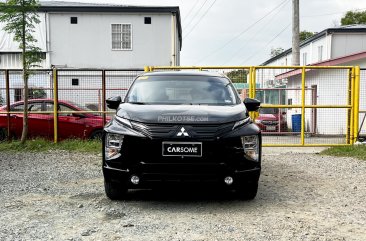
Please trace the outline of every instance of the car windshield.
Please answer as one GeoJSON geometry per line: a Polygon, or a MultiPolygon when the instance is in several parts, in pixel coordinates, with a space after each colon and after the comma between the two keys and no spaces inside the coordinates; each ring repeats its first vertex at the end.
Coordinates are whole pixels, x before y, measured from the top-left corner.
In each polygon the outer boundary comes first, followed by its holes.
{"type": "Polygon", "coordinates": [[[239,103],[239,99],[232,84],[228,79],[223,77],[201,76],[190,76],[142,76],[137,79],[132,86],[124,102],[140,104],[171,104],[176,105],[180,104],[203,105],[234,105],[239,103]]]}
{"type": "Polygon", "coordinates": [[[278,114],[278,109],[276,108],[260,108],[259,113],[262,114],[278,114]]]}
{"type": "Polygon", "coordinates": [[[72,101],[68,101],[68,103],[76,107],[81,110],[87,111],[91,111],[93,110],[89,108],[80,104],[76,103],[72,101]]]}

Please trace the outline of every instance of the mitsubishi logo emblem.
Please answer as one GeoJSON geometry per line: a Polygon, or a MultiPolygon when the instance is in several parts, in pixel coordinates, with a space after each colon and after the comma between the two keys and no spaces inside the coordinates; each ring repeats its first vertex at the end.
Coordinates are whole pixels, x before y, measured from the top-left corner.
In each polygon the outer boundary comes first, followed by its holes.
{"type": "Polygon", "coordinates": [[[186,131],[184,127],[183,126],[177,134],[177,136],[182,136],[182,135],[186,136],[190,136],[189,135],[186,131]]]}

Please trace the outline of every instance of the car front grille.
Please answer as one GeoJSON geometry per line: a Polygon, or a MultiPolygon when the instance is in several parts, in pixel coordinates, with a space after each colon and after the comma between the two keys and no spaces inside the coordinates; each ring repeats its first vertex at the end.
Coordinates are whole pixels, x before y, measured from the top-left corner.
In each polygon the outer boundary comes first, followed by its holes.
{"type": "Polygon", "coordinates": [[[134,129],[151,138],[168,138],[176,136],[181,129],[183,127],[190,137],[197,138],[206,138],[211,139],[209,138],[219,137],[228,132],[232,130],[234,123],[214,124],[158,124],[146,123],[131,121],[132,126],[134,129]]]}
{"type": "Polygon", "coordinates": [[[278,125],[278,121],[262,121],[262,124],[267,125],[278,125]]]}

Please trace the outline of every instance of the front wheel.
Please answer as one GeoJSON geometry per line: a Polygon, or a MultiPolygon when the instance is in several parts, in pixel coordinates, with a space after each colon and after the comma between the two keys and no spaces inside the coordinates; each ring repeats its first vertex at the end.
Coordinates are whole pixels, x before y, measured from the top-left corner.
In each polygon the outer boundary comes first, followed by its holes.
{"type": "Polygon", "coordinates": [[[7,132],[5,128],[0,128],[0,142],[5,141],[7,138],[7,132]]]}
{"type": "Polygon", "coordinates": [[[115,182],[113,182],[105,180],[104,183],[106,196],[110,199],[113,200],[119,200],[125,198],[127,193],[127,189],[123,184],[115,182]]]}
{"type": "Polygon", "coordinates": [[[255,182],[250,182],[240,185],[236,190],[237,195],[242,199],[247,200],[251,200],[255,198],[257,194],[258,188],[258,181],[253,181],[255,182]]]}
{"type": "Polygon", "coordinates": [[[101,141],[103,136],[103,131],[101,130],[97,130],[93,131],[90,137],[90,139],[94,140],[98,140],[101,141]]]}

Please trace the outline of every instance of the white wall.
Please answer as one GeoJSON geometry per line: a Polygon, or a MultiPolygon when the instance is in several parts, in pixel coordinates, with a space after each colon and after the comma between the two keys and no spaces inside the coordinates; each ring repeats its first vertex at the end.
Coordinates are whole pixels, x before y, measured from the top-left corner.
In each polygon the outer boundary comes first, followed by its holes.
{"type": "Polygon", "coordinates": [[[346,56],[355,53],[366,51],[366,32],[364,33],[335,33],[333,34],[332,43],[332,58],[334,58],[346,56]]]}
{"type": "Polygon", "coordinates": [[[147,65],[171,65],[172,57],[172,33],[171,14],[159,14],[97,13],[50,13],[49,17],[50,21],[50,57],[52,65],[79,68],[141,68],[147,65]],[[132,24],[132,50],[112,50],[111,27],[111,23],[128,23],[132,24]],[[70,17],[78,17],[78,24],[70,24],[70,17]],[[144,17],[152,17],[152,24],[144,24],[144,17]]]}

